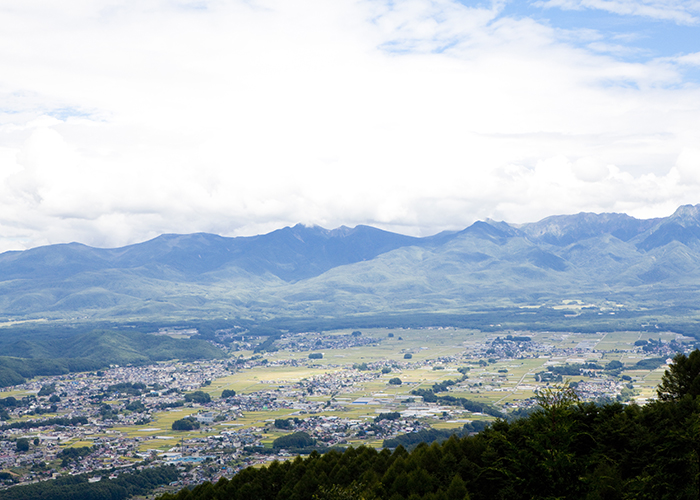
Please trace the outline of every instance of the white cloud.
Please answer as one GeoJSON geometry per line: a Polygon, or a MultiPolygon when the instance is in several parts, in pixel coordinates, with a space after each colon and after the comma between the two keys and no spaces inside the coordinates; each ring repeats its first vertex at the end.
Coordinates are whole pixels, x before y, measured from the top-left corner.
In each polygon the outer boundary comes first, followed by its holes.
{"type": "Polygon", "coordinates": [[[472,8],[447,0],[301,2],[269,0],[250,2],[90,1],[47,2],[27,0],[0,6],[0,250],[75,240],[103,246],[122,245],[167,232],[208,231],[232,235],[262,232],[299,221],[329,227],[367,223],[419,235],[463,227],[479,218],[491,217],[523,222],[558,213],[610,210],[662,214],[681,203],[697,202],[678,156],[697,142],[700,91],[685,83],[674,59],[631,64],[569,45],[557,31],[528,19],[503,18],[501,7],[472,8]]]}
{"type": "Polygon", "coordinates": [[[610,167],[601,163],[596,158],[586,157],[576,160],[572,166],[572,169],[576,178],[586,182],[599,182],[605,180],[610,174],[610,167]]]}
{"type": "Polygon", "coordinates": [[[631,15],[671,21],[681,24],[693,25],[698,24],[700,12],[700,2],[693,0],[544,0],[535,3],[535,5],[547,7],[554,7],[571,10],[596,9],[620,15],[631,15]]]}
{"type": "Polygon", "coordinates": [[[695,186],[700,185],[700,149],[688,147],[683,149],[679,155],[675,165],[670,175],[675,176],[677,175],[679,182],[695,186]]]}

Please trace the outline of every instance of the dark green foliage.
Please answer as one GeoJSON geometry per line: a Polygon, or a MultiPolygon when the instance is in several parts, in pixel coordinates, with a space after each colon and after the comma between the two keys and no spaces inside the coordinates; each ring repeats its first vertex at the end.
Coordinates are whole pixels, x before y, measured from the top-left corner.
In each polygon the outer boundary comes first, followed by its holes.
{"type": "Polygon", "coordinates": [[[70,462],[76,462],[82,458],[88,455],[93,451],[91,447],[77,447],[73,448],[65,448],[58,453],[56,457],[57,458],[62,460],[62,467],[68,466],[70,462]]]}
{"type": "Polygon", "coordinates": [[[28,451],[30,447],[28,438],[21,438],[16,441],[16,450],[19,452],[24,452],[28,451]]]}
{"type": "Polygon", "coordinates": [[[456,382],[452,380],[447,380],[442,382],[433,384],[432,389],[434,393],[444,392],[448,391],[448,388],[456,384],[456,382]]]}
{"type": "Polygon", "coordinates": [[[185,402],[184,400],[180,400],[175,402],[167,403],[160,403],[157,407],[157,408],[162,410],[164,409],[175,408],[184,406],[185,402]]]}
{"type": "Polygon", "coordinates": [[[438,398],[431,389],[416,389],[411,391],[412,395],[423,397],[423,401],[429,403],[438,401],[438,398]]]}
{"type": "Polygon", "coordinates": [[[583,365],[577,364],[572,364],[566,363],[565,365],[549,367],[549,371],[556,375],[569,376],[575,376],[580,375],[581,370],[583,367],[583,365]]]}
{"type": "Polygon", "coordinates": [[[124,472],[114,479],[103,478],[99,482],[89,483],[87,475],[65,476],[56,479],[23,486],[16,486],[2,491],[1,495],[3,500],[33,500],[40,499],[63,500],[123,500],[148,493],[157,487],[177,480],[179,471],[173,466],[160,467],[144,469],[140,471],[124,472]]]}
{"type": "Polygon", "coordinates": [[[140,395],[142,391],[146,390],[146,385],[140,382],[134,383],[128,382],[124,382],[108,386],[107,391],[109,393],[120,393],[130,395],[140,395]]]}
{"type": "Polygon", "coordinates": [[[308,357],[310,358],[308,359],[321,359],[323,358],[323,354],[321,353],[310,353],[308,357]]]}
{"type": "Polygon", "coordinates": [[[307,432],[297,432],[289,435],[279,437],[273,441],[273,448],[278,449],[284,448],[285,449],[296,449],[314,446],[316,442],[307,432]]]}
{"type": "Polygon", "coordinates": [[[638,361],[635,365],[635,369],[649,370],[653,370],[665,364],[665,358],[649,358],[651,359],[646,359],[638,361]]]}
{"type": "MultiPolygon", "coordinates": [[[[392,452],[360,447],[301,458],[256,469],[245,469],[230,480],[177,495],[164,495],[165,499],[252,499],[261,500],[342,499],[349,498],[413,500],[567,499],[698,499],[700,471],[698,459],[700,455],[700,399],[687,395],[678,400],[651,403],[643,407],[617,404],[601,405],[576,402],[576,394],[566,389],[554,389],[540,395],[541,407],[529,416],[509,422],[498,420],[475,436],[440,436],[441,443],[419,443],[410,453],[401,445],[392,452]]],[[[425,431],[440,434],[446,431],[425,431]]]]}
{"type": "Polygon", "coordinates": [[[658,388],[657,392],[660,399],[666,401],[672,401],[682,399],[686,394],[696,398],[700,393],[700,350],[695,350],[688,355],[680,353],[674,356],[672,363],[663,375],[661,383],[658,388]]]}
{"type": "Polygon", "coordinates": [[[396,377],[389,379],[388,383],[392,385],[400,385],[402,384],[402,380],[400,378],[396,377]]]}
{"type": "Polygon", "coordinates": [[[411,394],[422,397],[424,401],[429,403],[436,402],[446,405],[453,406],[461,406],[471,412],[486,414],[501,418],[505,416],[499,409],[489,404],[471,400],[464,398],[460,398],[448,395],[444,396],[439,396],[434,393],[432,389],[417,389],[411,391],[411,394]]]}
{"type": "Polygon", "coordinates": [[[101,404],[99,408],[99,412],[101,416],[105,419],[111,419],[117,416],[119,412],[119,411],[108,404],[101,404]]]}
{"type": "Polygon", "coordinates": [[[362,335],[362,333],[363,332],[355,330],[357,331],[353,331],[351,335],[355,337],[358,337],[362,335]]]}
{"type": "Polygon", "coordinates": [[[403,357],[405,359],[412,359],[412,357],[413,357],[411,353],[405,353],[403,357]]]}
{"type": "MultiPolygon", "coordinates": [[[[463,429],[463,434],[477,433],[483,431],[489,424],[489,422],[481,420],[476,420],[471,422],[464,424],[463,429]]],[[[530,414],[526,414],[525,416],[530,414]]]]}
{"type": "Polygon", "coordinates": [[[49,384],[43,385],[37,395],[38,397],[47,396],[53,394],[55,391],[55,383],[51,383],[53,384],[49,384]]]}
{"type": "Polygon", "coordinates": [[[226,389],[222,391],[221,398],[226,398],[235,397],[236,395],[236,390],[226,389]]]}
{"type": "Polygon", "coordinates": [[[394,438],[384,440],[383,445],[384,448],[396,448],[400,446],[408,450],[410,450],[422,443],[430,444],[434,442],[442,442],[454,435],[461,435],[461,432],[457,429],[451,430],[431,429],[433,428],[400,435],[394,438]]]}
{"type": "MultiPolygon", "coordinates": [[[[24,359],[0,356],[0,387],[4,387],[23,383],[28,379],[37,376],[51,376],[65,374],[71,372],[71,361],[64,359],[24,359]]],[[[95,361],[90,369],[93,369],[104,365],[104,363],[95,361]]]]}
{"type": "Polygon", "coordinates": [[[531,341],[531,337],[527,336],[516,336],[508,335],[507,334],[506,339],[515,342],[529,342],[531,341]]]}
{"type": "Polygon", "coordinates": [[[200,428],[200,423],[193,417],[186,417],[186,418],[175,420],[172,424],[171,429],[177,431],[188,431],[198,429],[200,428]]]}
{"type": "Polygon", "coordinates": [[[0,398],[0,408],[7,408],[14,407],[18,405],[17,399],[11,396],[10,397],[4,398],[0,398]]]}
{"type": "Polygon", "coordinates": [[[135,400],[125,405],[125,409],[129,411],[136,412],[142,412],[146,410],[146,408],[144,404],[140,401],[139,400],[135,400]]]}
{"type": "Polygon", "coordinates": [[[612,360],[614,361],[610,361],[605,367],[605,370],[618,370],[624,368],[624,364],[621,362],[617,360],[612,360]]]}
{"type": "Polygon", "coordinates": [[[77,459],[89,455],[93,449],[90,447],[69,447],[62,450],[57,454],[57,458],[64,459],[62,458],[77,459]]]}
{"type": "Polygon", "coordinates": [[[254,353],[269,352],[274,352],[278,350],[278,349],[274,344],[278,337],[276,336],[270,336],[263,342],[257,345],[254,349],[254,353]]]}
{"type": "Polygon", "coordinates": [[[292,418],[282,419],[275,419],[274,424],[275,428],[288,430],[294,428],[296,424],[302,423],[302,420],[296,417],[292,418]]]}
{"type": "Polygon", "coordinates": [[[203,391],[196,391],[191,393],[185,394],[184,398],[186,402],[192,402],[200,404],[203,404],[211,402],[211,396],[207,393],[203,391]]]}
{"type": "Polygon", "coordinates": [[[397,420],[401,418],[401,414],[398,412],[390,412],[386,413],[381,413],[374,419],[375,423],[377,423],[383,420],[397,420]]]}

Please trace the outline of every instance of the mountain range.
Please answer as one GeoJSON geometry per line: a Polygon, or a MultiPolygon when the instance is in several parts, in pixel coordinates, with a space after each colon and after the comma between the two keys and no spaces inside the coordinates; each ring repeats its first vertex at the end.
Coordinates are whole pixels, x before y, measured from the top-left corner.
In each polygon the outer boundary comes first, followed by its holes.
{"type": "Polygon", "coordinates": [[[167,234],[142,243],[114,249],[95,248],[77,243],[53,245],[0,254],[0,321],[38,318],[59,319],[67,318],[133,320],[168,318],[219,318],[334,317],[365,314],[437,312],[451,314],[488,307],[531,307],[560,305],[564,301],[575,301],[602,309],[683,306],[694,308],[700,298],[700,205],[686,205],[667,218],[639,219],[618,213],[557,215],[533,223],[516,225],[489,220],[477,222],[463,230],[419,238],[394,233],[367,226],[329,230],[316,226],[295,225],[260,236],[231,238],[203,233],[183,235],[167,234]]]}

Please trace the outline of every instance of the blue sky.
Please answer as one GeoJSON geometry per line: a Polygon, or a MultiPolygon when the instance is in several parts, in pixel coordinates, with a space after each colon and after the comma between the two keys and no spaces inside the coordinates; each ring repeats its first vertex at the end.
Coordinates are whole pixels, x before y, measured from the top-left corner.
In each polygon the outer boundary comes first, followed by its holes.
{"type": "Polygon", "coordinates": [[[117,246],[142,241],[162,233],[212,232],[227,235],[257,234],[300,222],[331,227],[367,224],[418,236],[463,227],[486,217],[518,223],[538,220],[549,215],[581,212],[624,212],[640,218],[670,215],[679,205],[700,201],[700,2],[668,0],[567,0],[468,2],[453,0],[69,0],[59,3],[42,0],[9,0],[0,9],[0,251],[71,241],[100,246],[117,246]]]}
{"type": "Polygon", "coordinates": [[[501,16],[526,17],[564,31],[578,31],[589,32],[593,40],[582,39],[576,44],[583,48],[593,48],[590,43],[599,42],[625,49],[613,54],[627,61],[642,62],[655,58],[676,56],[700,51],[700,38],[698,34],[698,11],[689,10],[685,11],[689,18],[687,22],[670,19],[663,19],[642,15],[626,15],[597,8],[580,7],[575,9],[543,5],[543,2],[506,2],[501,16]]]}

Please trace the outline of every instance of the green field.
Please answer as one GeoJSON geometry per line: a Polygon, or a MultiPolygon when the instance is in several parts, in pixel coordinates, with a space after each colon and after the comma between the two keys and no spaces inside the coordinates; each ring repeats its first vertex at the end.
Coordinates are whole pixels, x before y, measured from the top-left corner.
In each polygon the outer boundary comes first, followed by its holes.
{"type": "MultiPolygon", "coordinates": [[[[660,339],[666,342],[679,338],[676,334],[662,332],[652,335],[636,332],[624,332],[589,334],[538,332],[508,332],[497,334],[461,329],[364,329],[361,335],[381,340],[377,345],[339,349],[323,349],[323,359],[309,360],[308,351],[296,352],[282,350],[265,354],[268,365],[240,371],[214,381],[204,389],[216,399],[224,389],[232,389],[241,394],[273,391],[326,374],[354,376],[353,365],[378,363],[391,367],[390,373],[379,373],[379,368],[358,374],[372,373],[373,379],[355,383],[351,389],[340,390],[332,396],[324,395],[308,396],[306,400],[324,402],[332,399],[341,406],[321,411],[318,415],[334,415],[350,419],[371,419],[379,412],[407,409],[407,400],[414,389],[430,389],[433,384],[449,380],[460,380],[462,375],[457,368],[469,367],[468,377],[450,388],[449,395],[501,406],[505,404],[514,405],[533,398],[536,388],[547,384],[536,381],[535,374],[546,370],[547,365],[562,365],[568,362],[591,362],[604,365],[613,360],[621,361],[626,367],[619,375],[629,375],[634,386],[636,399],[643,401],[653,396],[665,367],[654,370],[632,369],[637,361],[658,355],[635,352],[634,341],[647,338],[660,339]],[[509,333],[528,336],[539,345],[549,346],[552,354],[520,358],[496,359],[483,367],[477,361],[488,359],[484,346],[499,336],[503,337],[509,333]],[[358,397],[381,397],[384,402],[359,406],[351,404],[358,397]],[[292,359],[307,360],[299,366],[268,366],[277,362],[292,359]],[[388,382],[395,377],[401,378],[402,385],[393,385],[388,382]],[[411,359],[404,359],[405,353],[411,353],[411,359]]],[[[270,421],[296,414],[293,410],[248,412],[235,421],[241,428],[252,427],[270,429],[270,421]]],[[[450,409],[452,420],[429,419],[431,425],[438,428],[461,426],[457,421],[491,418],[472,414],[456,407],[450,409]]],[[[167,430],[172,421],[193,410],[159,414],[152,425],[167,430]]],[[[276,430],[265,433],[264,443],[269,444],[283,432],[276,430]]],[[[584,376],[566,377],[579,383],[594,380],[584,376]]],[[[351,330],[331,332],[333,336],[347,336],[351,330]]],[[[211,427],[209,433],[225,427],[220,425],[211,427]]]]}

